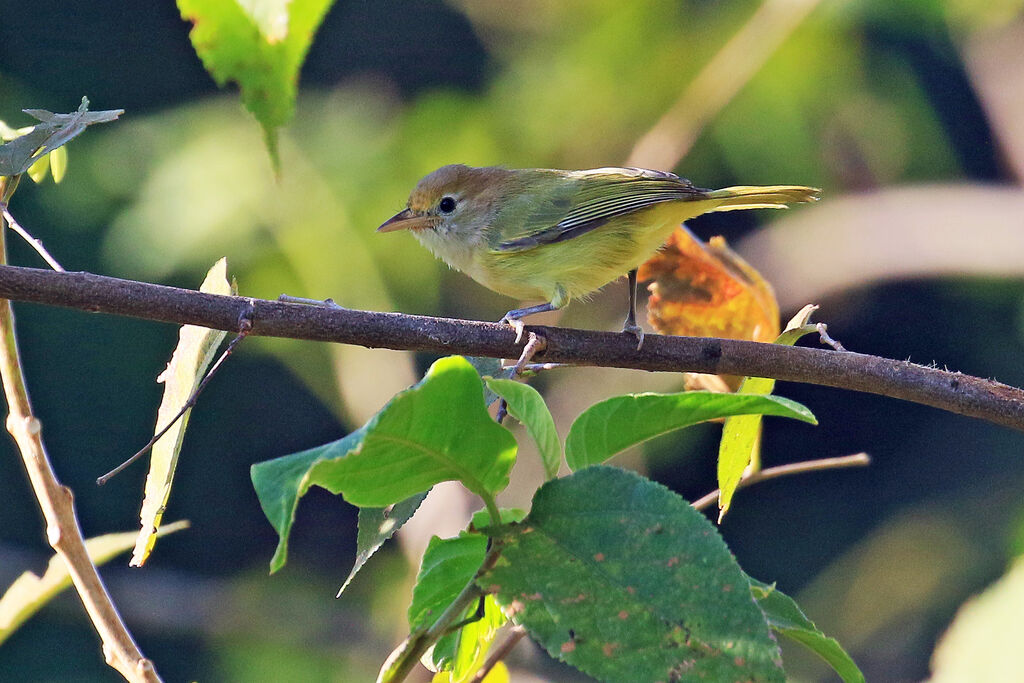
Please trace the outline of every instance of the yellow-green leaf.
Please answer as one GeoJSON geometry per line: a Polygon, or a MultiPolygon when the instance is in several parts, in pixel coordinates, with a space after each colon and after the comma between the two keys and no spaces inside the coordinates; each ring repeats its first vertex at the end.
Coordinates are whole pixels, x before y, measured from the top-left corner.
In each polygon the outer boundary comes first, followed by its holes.
{"type": "MultiPolygon", "coordinates": [[[[185,404],[194,391],[227,332],[189,325],[180,328],[178,344],[167,367],[156,380],[165,385],[163,398],[158,411],[155,432],[163,429],[185,404]]],[[[170,492],[177,461],[191,410],[190,408],[153,446],[144,499],[140,514],[141,527],[130,564],[134,566],[142,566],[152,550],[170,492]]],[[[221,258],[210,270],[199,291],[228,295],[236,293],[226,277],[226,259],[221,258]]]]}
{"type": "Polygon", "coordinates": [[[208,72],[221,87],[232,81],[239,85],[244,105],[257,119],[263,128],[266,143],[274,164],[278,167],[277,129],[286,124],[293,116],[299,71],[318,28],[332,0],[178,0],[178,7],[184,19],[194,24],[190,36],[193,46],[208,72]]]}
{"type": "MultiPolygon", "coordinates": [[[[50,560],[44,574],[39,576],[28,570],[15,580],[0,599],[0,643],[51,599],[72,583],[65,562],[55,554],[50,560]]],[[[132,531],[102,535],[85,541],[87,553],[94,564],[101,565],[133,546],[136,533],[132,531]]],[[[166,525],[156,533],[161,536],[189,527],[189,523],[183,520],[166,525]]]]}
{"type": "MultiPolygon", "coordinates": [[[[729,508],[733,496],[748,466],[752,463],[759,469],[760,438],[762,427],[762,414],[726,417],[721,438],[718,462],[718,472],[720,521],[729,508]]],[[[789,321],[786,328],[774,343],[792,346],[804,335],[815,331],[815,327],[808,324],[811,315],[818,307],[808,304],[789,321]]],[[[774,390],[775,380],[770,378],[746,377],[737,392],[746,394],[769,395],[774,390]]]]}

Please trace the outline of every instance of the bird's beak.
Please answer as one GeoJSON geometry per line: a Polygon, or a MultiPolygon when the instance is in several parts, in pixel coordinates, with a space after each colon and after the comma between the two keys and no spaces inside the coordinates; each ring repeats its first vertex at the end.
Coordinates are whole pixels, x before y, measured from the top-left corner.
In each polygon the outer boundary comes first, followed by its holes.
{"type": "Polygon", "coordinates": [[[436,219],[430,216],[421,216],[416,214],[407,208],[390,218],[377,228],[376,232],[388,232],[400,230],[420,230],[433,227],[435,223],[436,219]]]}

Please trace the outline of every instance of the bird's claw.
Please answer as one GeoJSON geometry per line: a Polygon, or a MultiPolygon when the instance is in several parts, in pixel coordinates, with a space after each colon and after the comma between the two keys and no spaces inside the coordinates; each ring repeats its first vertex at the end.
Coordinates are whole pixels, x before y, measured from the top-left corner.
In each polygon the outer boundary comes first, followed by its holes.
{"type": "Polygon", "coordinates": [[[637,339],[637,351],[640,351],[643,345],[644,339],[644,331],[640,326],[634,323],[631,324],[628,322],[623,326],[622,333],[632,333],[637,339]]]}
{"type": "Polygon", "coordinates": [[[516,336],[515,343],[518,344],[521,342],[524,332],[524,322],[519,318],[510,318],[506,316],[499,321],[499,323],[508,323],[516,332],[516,336]]]}

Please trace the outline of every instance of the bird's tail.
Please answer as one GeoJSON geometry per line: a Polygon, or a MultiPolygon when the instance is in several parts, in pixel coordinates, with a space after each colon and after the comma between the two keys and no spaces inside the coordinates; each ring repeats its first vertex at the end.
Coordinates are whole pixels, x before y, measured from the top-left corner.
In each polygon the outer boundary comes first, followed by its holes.
{"type": "Polygon", "coordinates": [[[819,197],[820,189],[802,186],[776,185],[778,186],[735,186],[708,192],[706,197],[719,202],[709,212],[765,208],[787,208],[788,204],[811,202],[816,201],[819,197]]]}

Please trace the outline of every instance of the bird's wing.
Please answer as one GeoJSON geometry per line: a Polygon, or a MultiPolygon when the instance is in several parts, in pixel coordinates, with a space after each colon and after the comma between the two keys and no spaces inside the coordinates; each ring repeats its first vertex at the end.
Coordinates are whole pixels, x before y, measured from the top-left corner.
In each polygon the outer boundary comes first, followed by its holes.
{"type": "Polygon", "coordinates": [[[669,173],[641,169],[619,168],[603,168],[585,171],[536,171],[541,174],[558,174],[557,183],[553,177],[536,183],[553,189],[546,192],[520,192],[517,197],[507,199],[499,222],[505,228],[489,239],[495,250],[505,252],[520,251],[577,237],[605,224],[612,218],[632,213],[665,201],[694,200],[706,198],[706,191],[696,188],[688,181],[669,173]]]}

